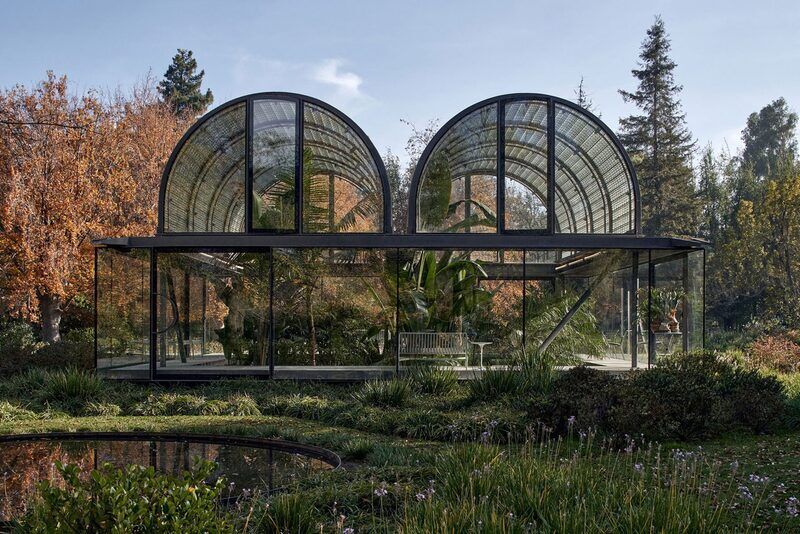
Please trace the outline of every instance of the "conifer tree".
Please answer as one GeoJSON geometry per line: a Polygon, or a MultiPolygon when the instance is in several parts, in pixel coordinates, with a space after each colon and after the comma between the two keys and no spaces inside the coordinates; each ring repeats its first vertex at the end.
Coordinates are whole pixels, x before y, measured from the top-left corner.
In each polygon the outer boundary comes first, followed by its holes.
{"type": "Polygon", "coordinates": [[[642,204],[642,229],[645,234],[691,235],[696,233],[700,216],[700,206],[696,195],[691,164],[694,142],[686,124],[679,97],[682,87],[675,83],[674,74],[676,64],[669,56],[671,44],[662,19],[657,16],[641,47],[639,66],[631,72],[640,84],[634,92],[620,90],[623,99],[636,105],[642,113],[620,119],[621,140],[632,157],[640,184],[642,204]]]}
{"type": "Polygon", "coordinates": [[[179,49],[178,50],[158,87],[159,92],[164,100],[169,103],[176,115],[190,114],[195,116],[203,114],[213,101],[213,93],[209,88],[203,94],[201,87],[204,75],[204,69],[197,73],[197,62],[191,50],[179,49]]]}

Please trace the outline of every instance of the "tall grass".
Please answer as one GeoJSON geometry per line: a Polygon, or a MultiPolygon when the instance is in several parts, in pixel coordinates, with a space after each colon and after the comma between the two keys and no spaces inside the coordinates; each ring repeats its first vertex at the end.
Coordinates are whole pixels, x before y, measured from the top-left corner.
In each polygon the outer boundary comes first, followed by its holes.
{"type": "Polygon", "coordinates": [[[708,532],[748,530],[746,517],[731,515],[730,510],[746,503],[755,514],[761,497],[750,495],[753,500],[741,501],[731,475],[721,482],[719,468],[694,455],[678,454],[665,457],[658,449],[652,448],[629,453],[591,444],[592,438],[587,436],[576,449],[568,450],[561,441],[531,440],[518,452],[496,446],[472,444],[455,447],[440,455],[435,462],[435,475],[427,487],[422,487],[406,508],[403,532],[414,533],[433,532],[708,532]]]}
{"type": "Polygon", "coordinates": [[[393,407],[401,407],[405,405],[410,395],[410,386],[408,380],[396,379],[390,380],[375,380],[366,382],[353,394],[353,398],[365,405],[370,406],[393,407]]]}
{"type": "Polygon", "coordinates": [[[421,365],[412,369],[410,376],[412,387],[419,392],[424,394],[444,396],[452,392],[456,387],[458,380],[458,374],[453,370],[431,365],[421,365]]]}

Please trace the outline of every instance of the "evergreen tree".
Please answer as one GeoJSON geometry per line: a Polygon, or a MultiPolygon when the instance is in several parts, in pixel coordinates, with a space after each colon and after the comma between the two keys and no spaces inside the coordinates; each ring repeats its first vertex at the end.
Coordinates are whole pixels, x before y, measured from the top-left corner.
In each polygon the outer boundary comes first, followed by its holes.
{"type": "Polygon", "coordinates": [[[790,111],[784,98],[779,98],[761,109],[758,113],[754,112],[748,117],[746,126],[742,133],[744,148],[742,155],[742,164],[751,166],[753,174],[758,178],[772,177],[787,159],[793,159],[797,152],[796,129],[798,117],[797,113],[790,111]]]}
{"type": "Polygon", "coordinates": [[[574,91],[576,104],[590,112],[597,114],[595,111],[594,103],[590,97],[587,93],[585,89],[584,82],[584,77],[582,76],[579,83],[577,87],[574,91]]]}
{"type": "Polygon", "coordinates": [[[661,18],[657,16],[641,47],[639,67],[631,72],[640,83],[635,92],[619,91],[625,101],[634,103],[643,113],[620,119],[621,140],[631,155],[639,179],[642,203],[642,229],[645,234],[691,235],[696,233],[700,216],[700,206],[696,197],[692,171],[690,166],[694,143],[685,123],[678,95],[683,88],[674,81],[675,62],[670,58],[670,41],[661,18]]]}
{"type": "Polygon", "coordinates": [[[391,149],[388,149],[384,158],[391,195],[392,201],[392,223],[393,231],[398,232],[404,232],[407,230],[408,198],[409,190],[406,176],[402,173],[399,157],[392,153],[391,149]]]}
{"type": "Polygon", "coordinates": [[[177,116],[186,113],[196,116],[202,114],[213,101],[213,93],[209,88],[203,94],[201,87],[204,75],[204,69],[197,73],[197,62],[191,50],[179,49],[174,57],[158,87],[159,92],[165,101],[169,103],[177,116]]]}
{"type": "Polygon", "coordinates": [[[723,161],[717,161],[710,143],[703,152],[699,167],[698,193],[702,206],[699,235],[713,242],[717,240],[728,214],[728,198],[726,184],[719,169],[725,166],[725,157],[719,158],[723,161]]]}

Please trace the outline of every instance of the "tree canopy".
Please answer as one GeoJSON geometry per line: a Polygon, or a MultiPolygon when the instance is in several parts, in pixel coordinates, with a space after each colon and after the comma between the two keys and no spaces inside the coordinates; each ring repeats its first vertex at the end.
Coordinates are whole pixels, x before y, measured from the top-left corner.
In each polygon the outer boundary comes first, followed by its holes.
{"type": "Polygon", "coordinates": [[[195,116],[202,115],[213,102],[213,94],[209,88],[203,94],[201,87],[205,73],[204,69],[197,73],[198,64],[191,50],[178,49],[162,80],[158,85],[158,90],[164,100],[169,103],[174,113],[178,115],[188,114],[195,116]]]}

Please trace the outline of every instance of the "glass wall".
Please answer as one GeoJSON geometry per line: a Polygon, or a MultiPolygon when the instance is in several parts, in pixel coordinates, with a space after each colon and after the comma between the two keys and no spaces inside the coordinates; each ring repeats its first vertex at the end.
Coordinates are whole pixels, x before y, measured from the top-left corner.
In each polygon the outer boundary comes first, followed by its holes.
{"type": "Polygon", "coordinates": [[[105,248],[97,249],[97,368],[100,372],[113,369],[149,369],[150,337],[150,301],[149,297],[150,277],[150,256],[148,250],[140,250],[125,252],[105,248]]]}
{"type": "Polygon", "coordinates": [[[396,252],[373,249],[274,249],[274,289],[275,357],[276,376],[287,367],[306,366],[320,368],[336,366],[377,368],[386,367],[393,369],[395,365],[396,273],[396,252]]]}
{"type": "Polygon", "coordinates": [[[189,252],[157,254],[157,373],[198,373],[217,372],[222,368],[269,368],[270,316],[270,256],[268,252],[224,252],[196,251],[189,252]]]}
{"type": "Polygon", "coordinates": [[[508,362],[513,353],[521,347],[522,331],[524,272],[522,251],[409,250],[401,252],[399,287],[399,364],[404,367],[419,365],[440,365],[475,368],[508,362]]]}
{"type": "MultiPolygon", "coordinates": [[[[301,368],[323,379],[326,371],[375,371],[382,375],[417,365],[443,365],[465,370],[510,365],[524,345],[529,355],[546,347],[550,354],[569,357],[565,364],[585,364],[619,370],[634,366],[646,367],[673,353],[703,347],[703,251],[543,250],[466,250],[287,248],[252,252],[198,250],[157,253],[155,279],[156,377],[202,374],[270,373],[291,375],[301,368]]],[[[98,255],[97,317],[98,369],[106,371],[125,369],[148,373],[150,333],[150,257],[146,251],[126,252],[100,248],[98,255]]]]}

